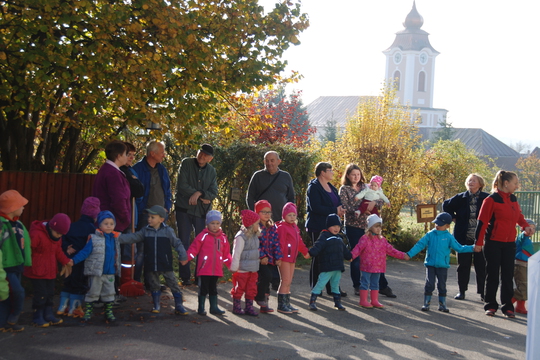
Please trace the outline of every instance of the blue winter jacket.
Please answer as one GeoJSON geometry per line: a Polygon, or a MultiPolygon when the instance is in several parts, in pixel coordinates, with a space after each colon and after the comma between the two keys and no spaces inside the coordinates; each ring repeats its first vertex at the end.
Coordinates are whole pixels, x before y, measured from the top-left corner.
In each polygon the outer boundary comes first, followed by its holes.
{"type": "MultiPolygon", "coordinates": [[[[150,189],[151,176],[146,156],[138,162],[132,167],[136,172],[140,181],[144,186],[144,196],[140,198],[136,199],[136,201],[139,217],[143,218],[144,211],[146,210],[150,189]]],[[[164,208],[168,211],[170,211],[172,204],[172,196],[170,180],[167,170],[161,163],[155,164],[158,169],[162,187],[164,192],[164,197],[165,201],[164,208]]]]}
{"type": "Polygon", "coordinates": [[[473,252],[475,246],[471,245],[464,246],[458,243],[456,239],[446,230],[442,231],[433,229],[420,239],[406,254],[411,258],[427,247],[427,250],[424,265],[439,268],[450,268],[450,254],[452,249],[459,253],[468,253],[473,252]]]}
{"type": "MultiPolygon", "coordinates": [[[[318,179],[312,179],[309,184],[307,190],[306,202],[307,206],[307,219],[305,225],[306,229],[311,232],[320,232],[326,228],[326,217],[330,214],[337,213],[337,207],[333,204],[332,199],[320,183],[318,179]]],[[[336,195],[339,202],[338,207],[342,204],[337,190],[333,185],[329,183],[332,192],[336,195]]]]}

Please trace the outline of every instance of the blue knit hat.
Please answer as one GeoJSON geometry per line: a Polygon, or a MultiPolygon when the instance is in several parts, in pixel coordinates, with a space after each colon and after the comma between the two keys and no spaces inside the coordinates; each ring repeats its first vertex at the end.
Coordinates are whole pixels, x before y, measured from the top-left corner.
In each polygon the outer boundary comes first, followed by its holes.
{"type": "Polygon", "coordinates": [[[335,214],[329,214],[326,219],[326,228],[329,228],[336,225],[341,226],[341,222],[339,217],[338,215],[334,213],[335,214]]]}
{"type": "Polygon", "coordinates": [[[213,221],[219,221],[221,224],[222,220],[222,213],[216,210],[210,210],[206,215],[206,225],[213,221]]]}
{"type": "Polygon", "coordinates": [[[98,213],[97,218],[97,222],[98,226],[100,225],[102,221],[109,218],[113,219],[113,220],[116,226],[116,221],[114,216],[111,211],[106,210],[98,213]]]}

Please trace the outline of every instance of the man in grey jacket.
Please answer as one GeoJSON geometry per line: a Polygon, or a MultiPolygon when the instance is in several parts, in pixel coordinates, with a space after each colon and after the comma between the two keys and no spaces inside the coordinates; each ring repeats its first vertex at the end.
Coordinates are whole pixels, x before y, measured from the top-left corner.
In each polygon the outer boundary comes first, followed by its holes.
{"type": "MultiPolygon", "coordinates": [[[[189,248],[192,230],[194,230],[196,236],[205,228],[205,218],[208,211],[212,209],[212,201],[218,195],[217,178],[215,168],[209,164],[213,158],[214,150],[212,146],[208,144],[203,144],[197,153],[196,157],[183,159],[179,168],[176,190],[176,198],[175,207],[178,232],[183,243],[185,249],[189,248]]],[[[179,277],[181,278],[183,285],[191,285],[191,274],[189,264],[185,265],[180,264],[179,269],[179,277]]]]}

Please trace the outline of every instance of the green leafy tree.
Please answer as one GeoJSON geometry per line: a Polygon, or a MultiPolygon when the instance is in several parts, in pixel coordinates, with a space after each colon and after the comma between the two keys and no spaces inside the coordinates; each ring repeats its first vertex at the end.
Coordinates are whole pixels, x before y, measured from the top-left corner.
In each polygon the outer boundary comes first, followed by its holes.
{"type": "Polygon", "coordinates": [[[327,121],[324,127],[324,134],[323,134],[319,137],[322,143],[324,144],[328,142],[334,142],[338,139],[339,133],[337,125],[337,121],[332,118],[327,121]]]}
{"type": "Polygon", "coordinates": [[[517,172],[520,182],[520,191],[540,191],[540,159],[534,155],[530,155],[532,156],[523,157],[518,160],[516,164],[517,172]]]}
{"type": "Polygon", "coordinates": [[[82,172],[105,142],[127,129],[137,134],[149,120],[176,137],[176,141],[183,144],[199,140],[202,134],[192,130],[200,124],[223,128],[221,117],[228,109],[227,101],[233,94],[273,83],[275,75],[280,73],[286,64],[280,57],[290,45],[299,43],[297,36],[309,25],[306,15],[301,13],[299,4],[286,1],[279,3],[268,14],[256,1],[246,0],[217,1],[201,0],[144,0],[122,1],[90,0],[16,0],[0,2],[0,158],[4,170],[30,170],[82,172]]]}
{"type": "Polygon", "coordinates": [[[447,121],[446,116],[443,120],[439,121],[439,125],[441,128],[435,132],[433,134],[432,143],[435,143],[440,140],[452,140],[455,132],[455,130],[450,122],[447,121]]]}

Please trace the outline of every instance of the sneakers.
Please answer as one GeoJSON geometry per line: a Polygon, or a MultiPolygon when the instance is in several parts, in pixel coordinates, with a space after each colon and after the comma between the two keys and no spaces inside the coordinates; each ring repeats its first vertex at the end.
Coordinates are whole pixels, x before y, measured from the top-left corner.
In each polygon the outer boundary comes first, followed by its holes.
{"type": "Polygon", "coordinates": [[[507,318],[515,318],[515,315],[513,311],[509,310],[505,311],[503,311],[503,315],[507,318]]]}
{"type": "Polygon", "coordinates": [[[492,317],[494,316],[497,310],[495,309],[489,309],[485,311],[485,315],[492,317]]]}
{"type": "Polygon", "coordinates": [[[454,299],[459,300],[465,300],[465,291],[461,292],[461,290],[454,298],[454,299]]]}

